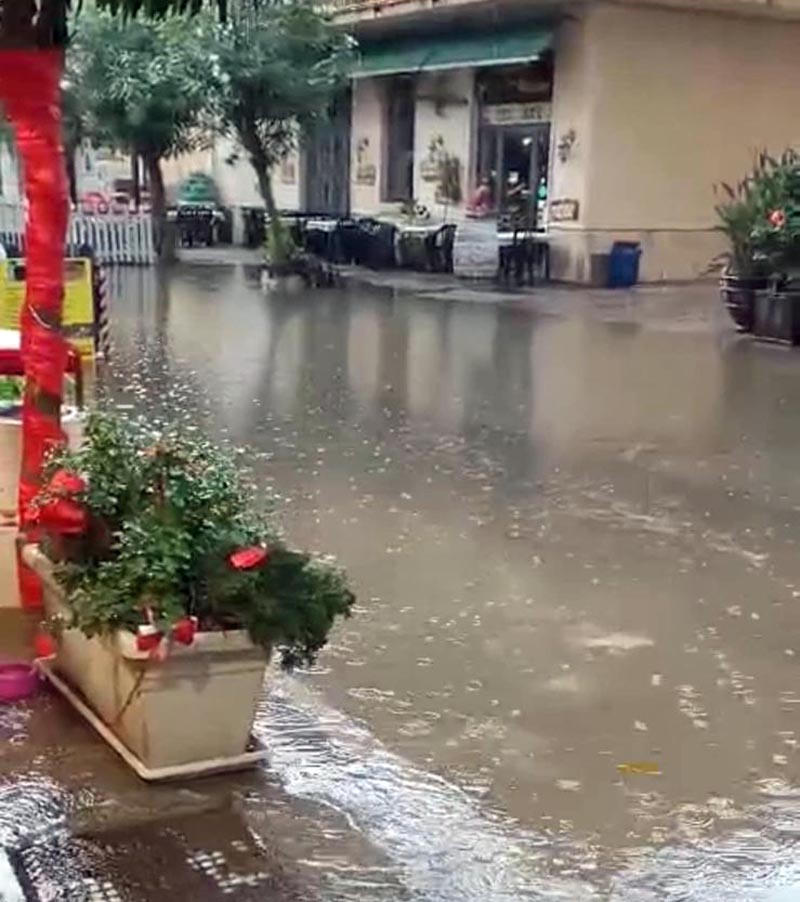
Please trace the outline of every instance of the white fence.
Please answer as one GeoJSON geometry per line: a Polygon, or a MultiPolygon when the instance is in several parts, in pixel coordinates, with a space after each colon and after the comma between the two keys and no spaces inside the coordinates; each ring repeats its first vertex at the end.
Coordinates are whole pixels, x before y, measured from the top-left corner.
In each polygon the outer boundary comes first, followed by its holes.
{"type": "MultiPolygon", "coordinates": [[[[91,215],[74,212],[71,215],[67,241],[69,253],[76,253],[80,246],[87,244],[92,248],[96,259],[105,264],[149,265],[156,261],[151,218],[149,214],[137,214],[117,215],[113,214],[91,215]]],[[[0,202],[0,243],[24,253],[24,211],[20,205],[0,202]]]]}

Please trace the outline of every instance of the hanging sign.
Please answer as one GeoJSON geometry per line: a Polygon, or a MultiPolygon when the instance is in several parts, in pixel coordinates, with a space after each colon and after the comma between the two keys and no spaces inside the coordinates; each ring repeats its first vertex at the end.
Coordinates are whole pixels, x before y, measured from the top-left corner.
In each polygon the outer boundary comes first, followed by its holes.
{"type": "Polygon", "coordinates": [[[549,209],[549,222],[576,222],[579,217],[579,201],[575,199],[568,199],[556,199],[550,202],[549,209]]]}
{"type": "MultiPolygon", "coordinates": [[[[72,258],[65,261],[65,294],[62,314],[65,337],[86,359],[94,356],[94,311],[92,287],[91,262],[86,258],[72,258]]],[[[3,262],[0,280],[0,329],[18,330],[21,310],[25,295],[25,274],[24,261],[12,259],[3,262]]]]}
{"type": "Polygon", "coordinates": [[[550,123],[552,116],[552,104],[548,102],[533,102],[529,103],[509,103],[484,106],[483,117],[486,123],[492,125],[515,125],[545,123],[550,123]]]}

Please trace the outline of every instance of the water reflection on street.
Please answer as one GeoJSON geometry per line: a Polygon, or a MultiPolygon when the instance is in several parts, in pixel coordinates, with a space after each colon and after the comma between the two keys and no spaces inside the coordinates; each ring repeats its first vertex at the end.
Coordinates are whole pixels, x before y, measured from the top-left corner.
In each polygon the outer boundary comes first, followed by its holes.
{"type": "MultiPolygon", "coordinates": [[[[312,674],[275,679],[257,726],[271,753],[266,776],[294,800],[305,831],[291,840],[298,859],[323,882],[329,898],[449,900],[778,900],[800,897],[798,738],[800,634],[800,468],[800,355],[739,340],[708,307],[684,303],[680,290],[616,306],[545,294],[533,304],[461,303],[459,299],[358,289],[285,299],[263,297],[256,274],[236,267],[182,267],[161,280],[150,270],[123,270],[112,279],[115,357],[106,382],[119,404],[184,418],[233,444],[265,493],[276,495],[282,522],[292,541],[336,554],[351,572],[361,599],[355,617],[341,628],[312,674]]],[[[255,826],[264,813],[253,806],[247,815],[255,826]]]]}

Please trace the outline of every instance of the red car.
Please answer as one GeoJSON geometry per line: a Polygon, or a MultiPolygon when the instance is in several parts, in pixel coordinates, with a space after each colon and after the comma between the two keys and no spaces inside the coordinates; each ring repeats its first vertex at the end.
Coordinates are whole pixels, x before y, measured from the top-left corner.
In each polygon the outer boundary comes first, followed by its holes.
{"type": "Polygon", "coordinates": [[[106,214],[109,212],[110,206],[108,198],[99,191],[93,191],[83,194],[79,201],[81,212],[88,215],[106,214]]]}

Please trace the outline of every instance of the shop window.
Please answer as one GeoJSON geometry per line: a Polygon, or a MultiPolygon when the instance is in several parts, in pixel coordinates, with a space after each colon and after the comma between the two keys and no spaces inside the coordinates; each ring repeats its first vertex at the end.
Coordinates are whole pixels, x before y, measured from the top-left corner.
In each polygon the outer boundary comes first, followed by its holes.
{"type": "Polygon", "coordinates": [[[415,113],[416,90],[414,80],[407,78],[398,78],[389,80],[386,86],[386,128],[384,201],[401,202],[411,200],[413,196],[415,113]]]}

